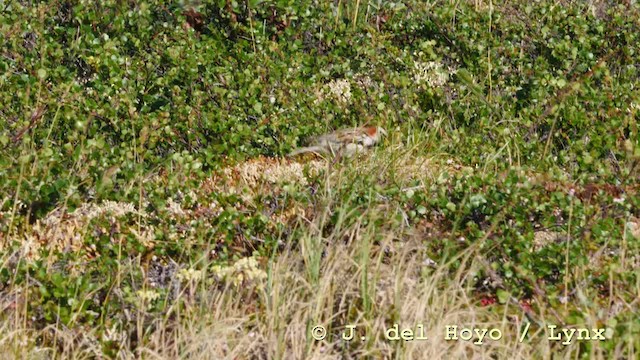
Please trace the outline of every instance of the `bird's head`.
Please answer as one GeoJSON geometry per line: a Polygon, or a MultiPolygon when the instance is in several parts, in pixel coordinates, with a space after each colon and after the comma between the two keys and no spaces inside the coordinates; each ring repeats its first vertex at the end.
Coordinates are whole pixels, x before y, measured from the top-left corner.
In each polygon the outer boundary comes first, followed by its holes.
{"type": "Polygon", "coordinates": [[[381,127],[372,126],[366,128],[366,132],[368,136],[374,140],[374,142],[375,142],[379,141],[382,136],[386,136],[387,134],[386,130],[385,129],[381,127]]]}

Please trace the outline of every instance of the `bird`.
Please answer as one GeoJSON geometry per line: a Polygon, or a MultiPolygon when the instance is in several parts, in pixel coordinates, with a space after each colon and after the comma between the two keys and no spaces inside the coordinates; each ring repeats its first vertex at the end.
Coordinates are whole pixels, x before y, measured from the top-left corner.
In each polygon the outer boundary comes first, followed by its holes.
{"type": "Polygon", "coordinates": [[[288,155],[290,157],[305,153],[313,153],[337,155],[350,157],[359,152],[361,152],[377,144],[387,133],[384,128],[376,126],[363,126],[361,127],[342,129],[317,137],[311,142],[310,146],[298,148],[288,155]]]}

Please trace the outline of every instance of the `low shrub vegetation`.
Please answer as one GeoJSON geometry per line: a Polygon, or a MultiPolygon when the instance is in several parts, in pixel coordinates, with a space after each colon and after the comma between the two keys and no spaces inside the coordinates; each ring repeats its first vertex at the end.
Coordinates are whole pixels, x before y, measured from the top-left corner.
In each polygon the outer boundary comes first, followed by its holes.
{"type": "Polygon", "coordinates": [[[640,134],[640,8],[635,1],[514,1],[499,5],[488,1],[265,1],[160,2],[58,0],[0,2],[0,340],[0,352],[14,358],[374,358],[637,358],[640,353],[640,134]],[[384,127],[389,133],[378,147],[352,158],[286,155],[313,137],[332,130],[366,124],[384,127]],[[412,333],[413,340],[389,336],[397,323],[399,337],[412,333]],[[354,324],[357,336],[343,339],[354,324]]]}

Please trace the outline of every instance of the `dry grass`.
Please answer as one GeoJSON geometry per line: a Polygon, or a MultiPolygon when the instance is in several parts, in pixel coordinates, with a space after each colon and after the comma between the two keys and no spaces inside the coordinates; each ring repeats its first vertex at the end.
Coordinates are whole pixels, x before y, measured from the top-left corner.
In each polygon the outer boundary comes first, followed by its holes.
{"type": "MultiPolygon", "coordinates": [[[[521,344],[518,339],[522,316],[519,309],[505,308],[503,313],[481,306],[470,295],[468,270],[477,267],[474,250],[459,256],[467,265],[452,278],[444,265],[432,270],[421,251],[419,238],[395,245],[394,233],[384,234],[380,247],[393,244],[397,251],[389,255],[375,249],[370,240],[374,229],[355,226],[323,240],[312,233],[303,243],[321,243],[321,247],[290,248],[268,265],[269,279],[251,289],[230,286],[222,289],[202,288],[196,283],[203,300],[189,309],[174,322],[169,314],[163,319],[158,319],[146,332],[149,340],[134,353],[127,350],[131,345],[129,337],[116,331],[101,336],[111,338],[120,349],[118,357],[125,359],[137,357],[167,359],[177,358],[212,359],[279,358],[288,359],[387,358],[513,358],[568,357],[575,355],[576,347],[552,346],[541,333],[533,333],[521,344]],[[482,344],[460,340],[445,340],[446,330],[449,325],[472,328],[501,330],[502,338],[496,341],[485,338],[482,344]],[[418,325],[423,325],[427,340],[391,341],[385,338],[385,330],[394,323],[416,330],[418,325]],[[353,324],[366,339],[345,343],[340,337],[346,324],[353,324]],[[311,340],[309,328],[316,325],[326,326],[329,337],[323,341],[311,340]],[[369,307],[360,305],[366,297],[370,303],[369,307]],[[350,242],[342,241],[343,236],[349,236],[350,242]],[[323,257],[317,250],[326,250],[323,257]]],[[[61,327],[36,330],[22,327],[21,313],[13,322],[2,322],[1,352],[23,358],[94,358],[101,353],[97,335],[91,331],[75,331],[61,327]],[[61,347],[56,351],[41,349],[34,343],[36,335],[55,336],[61,347]]],[[[593,358],[603,358],[598,343],[594,343],[593,358]]]]}

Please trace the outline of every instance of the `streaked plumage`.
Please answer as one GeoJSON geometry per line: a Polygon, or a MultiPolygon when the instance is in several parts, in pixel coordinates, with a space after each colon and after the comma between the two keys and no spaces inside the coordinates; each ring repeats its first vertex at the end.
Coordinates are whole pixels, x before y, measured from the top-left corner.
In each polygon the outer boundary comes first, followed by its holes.
{"type": "Polygon", "coordinates": [[[363,127],[344,129],[338,130],[334,132],[317,137],[311,142],[310,146],[297,149],[288,155],[293,156],[300,154],[311,152],[323,154],[340,155],[349,157],[355,154],[373,146],[378,143],[383,135],[387,135],[386,131],[381,127],[368,126],[363,127]]]}

